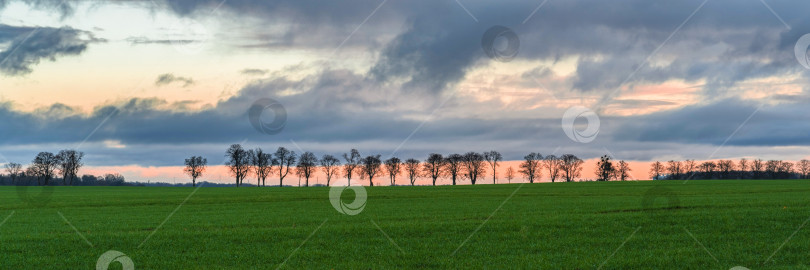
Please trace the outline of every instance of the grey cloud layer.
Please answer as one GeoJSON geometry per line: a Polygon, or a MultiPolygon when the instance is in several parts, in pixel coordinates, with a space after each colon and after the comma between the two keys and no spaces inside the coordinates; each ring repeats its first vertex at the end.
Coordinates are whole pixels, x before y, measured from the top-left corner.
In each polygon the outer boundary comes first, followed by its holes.
{"type": "MultiPolygon", "coordinates": [[[[799,70],[790,50],[798,37],[810,30],[810,21],[801,11],[810,9],[810,1],[773,2],[772,6],[792,29],[788,29],[759,1],[709,1],[668,40],[669,35],[704,2],[700,0],[657,2],[638,0],[610,1],[581,0],[577,1],[551,1],[529,19],[529,13],[540,3],[536,1],[461,1],[479,22],[470,17],[455,1],[425,1],[389,2],[363,27],[361,32],[382,33],[397,33],[393,40],[379,48],[378,62],[369,70],[369,75],[381,80],[394,79],[408,79],[410,88],[440,91],[457,82],[484,56],[480,48],[481,35],[492,25],[504,25],[514,29],[521,39],[519,59],[540,60],[555,60],[571,56],[579,56],[579,64],[569,90],[609,92],[620,85],[634,70],[639,69],[629,83],[656,83],[672,79],[682,79],[690,82],[705,79],[714,91],[732,86],[739,81],[799,70]],[[669,63],[663,66],[644,62],[660,44],[665,44],[650,60],[666,59],[669,63]]],[[[277,38],[289,46],[317,47],[346,37],[380,1],[357,1],[323,4],[306,1],[225,1],[221,9],[266,18],[274,23],[285,17],[291,29],[314,29],[328,27],[342,30],[329,35],[319,35],[320,39],[302,38],[312,33],[307,31],[285,32],[277,38]]],[[[218,1],[168,1],[168,5],[180,14],[187,15],[213,8],[218,1]]]]}
{"type": "MultiPolygon", "coordinates": [[[[389,110],[402,98],[360,75],[343,70],[328,70],[301,80],[291,80],[284,77],[272,77],[247,86],[237,95],[201,111],[185,110],[183,103],[171,104],[155,99],[132,99],[114,106],[100,106],[90,115],[81,114],[75,109],[59,104],[30,113],[22,113],[10,109],[8,105],[0,108],[0,131],[0,148],[22,145],[57,145],[68,148],[85,139],[97,126],[102,125],[86,143],[88,152],[111,155],[117,153],[129,156],[124,160],[94,158],[98,164],[119,165],[135,162],[144,165],[172,165],[190,151],[214,157],[221,155],[222,150],[212,146],[248,141],[247,145],[271,148],[283,145],[297,150],[292,141],[309,151],[321,153],[339,153],[358,146],[365,153],[391,154],[422,122],[406,116],[432,111],[440,100],[424,101],[430,105],[419,105],[410,110],[403,109],[389,110]],[[247,110],[254,101],[266,97],[277,99],[285,106],[288,116],[287,126],[280,134],[270,136],[257,132],[248,121],[247,110]],[[106,141],[115,141],[128,147],[123,149],[110,149],[98,146],[106,141]],[[302,90],[300,94],[280,95],[284,90],[302,90]],[[370,97],[376,90],[379,98],[370,97]],[[208,145],[199,149],[193,145],[208,145]],[[166,153],[167,146],[175,150],[166,153]]],[[[508,159],[519,159],[528,148],[548,154],[559,146],[561,152],[572,152],[589,159],[604,154],[603,146],[622,153],[622,158],[631,159],[652,158],[662,151],[674,151],[687,145],[719,145],[758,107],[735,99],[646,116],[618,117],[602,117],[599,137],[592,144],[581,144],[570,141],[562,132],[559,115],[536,115],[499,119],[445,116],[440,112],[466,110],[485,105],[460,97],[448,102],[439,112],[438,117],[424,125],[396,154],[401,156],[422,157],[431,152],[483,151],[494,148],[503,151],[508,159]]],[[[726,145],[730,146],[810,146],[808,117],[802,104],[784,104],[779,106],[766,106],[726,145]]]]}
{"type": "MultiPolygon", "coordinates": [[[[559,60],[576,56],[578,64],[564,92],[609,93],[638,68],[629,85],[679,80],[689,83],[706,81],[700,92],[704,100],[685,108],[642,116],[602,117],[602,132],[592,145],[573,144],[560,130],[559,115],[532,115],[495,119],[463,115],[445,116],[442,112],[474,111],[489,104],[459,97],[454,98],[399,151],[418,158],[433,150],[441,152],[498,149],[506,152],[509,159],[517,159],[530,148],[548,153],[557,147],[589,158],[605,154],[600,147],[608,147],[623,159],[647,159],[688,146],[721,145],[759,105],[735,96],[729,89],[743,81],[776,75],[799,74],[806,78],[809,73],[797,64],[792,54],[796,39],[810,30],[810,21],[803,12],[810,9],[810,1],[773,2],[772,6],[791,28],[786,27],[758,1],[710,1],[668,41],[669,36],[703,1],[696,0],[663,2],[642,0],[604,1],[550,1],[523,25],[523,22],[541,1],[461,1],[475,17],[475,21],[454,1],[389,1],[357,31],[341,50],[371,50],[376,60],[363,73],[325,68],[322,72],[299,80],[271,74],[242,89],[237,95],[201,111],[186,110],[179,104],[170,105],[176,110],[157,109],[167,104],[157,99],[132,99],[119,106],[101,106],[88,116],[59,104],[30,115],[3,107],[0,111],[0,141],[3,145],[65,143],[80,141],[112,115],[90,139],[91,144],[115,139],[126,145],[140,145],[131,160],[152,165],[174,164],[183,153],[159,155],[160,145],[224,145],[243,141],[267,147],[290,144],[291,139],[310,151],[328,152],[359,145],[364,152],[386,153],[393,150],[439,105],[470,70],[490,64],[481,48],[481,35],[494,24],[512,28],[522,40],[517,60],[559,60]],[[252,129],[245,113],[254,100],[266,97],[277,99],[287,108],[288,122],[284,132],[275,136],[263,135],[252,129]],[[384,44],[374,38],[375,34],[392,36],[384,44]],[[297,94],[281,95],[283,90],[293,90],[297,94]],[[644,62],[662,44],[661,50],[644,62]],[[143,150],[153,147],[158,154],[143,150]]],[[[287,47],[301,49],[335,49],[383,1],[324,2],[320,1],[162,1],[180,16],[206,16],[222,2],[221,11],[282,25],[288,29],[271,33],[250,33],[269,40],[267,47],[287,47]]],[[[764,106],[726,145],[742,147],[810,145],[806,100],[797,96],[776,106],[764,106]]],[[[18,37],[26,32],[20,29],[0,30],[0,40],[18,37]]],[[[705,153],[696,150],[683,155],[701,159],[705,153]]],[[[205,148],[205,155],[222,155],[221,150],[205,148]]],[[[262,70],[246,70],[250,75],[265,76],[262,70]]],[[[625,100],[618,103],[642,102],[625,100]]]]}
{"type": "Polygon", "coordinates": [[[33,71],[32,67],[44,60],[56,61],[57,57],[73,55],[78,55],[85,51],[90,43],[104,41],[94,38],[90,32],[74,29],[70,27],[53,28],[49,27],[18,27],[0,24],[0,45],[6,44],[5,49],[0,52],[0,72],[10,76],[27,74],[33,71]]]}

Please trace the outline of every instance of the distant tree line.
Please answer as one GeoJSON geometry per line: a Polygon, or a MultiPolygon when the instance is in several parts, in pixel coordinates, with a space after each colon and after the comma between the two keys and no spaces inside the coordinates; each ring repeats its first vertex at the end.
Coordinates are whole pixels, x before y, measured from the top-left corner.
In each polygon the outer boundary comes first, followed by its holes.
{"type": "Polygon", "coordinates": [[[45,186],[49,185],[76,186],[117,186],[128,185],[122,175],[116,173],[106,174],[102,176],[86,175],[78,176],[79,169],[84,165],[82,161],[85,153],[74,150],[62,150],[55,154],[50,152],[39,152],[27,168],[18,163],[10,162],[4,165],[4,175],[0,174],[0,185],[36,185],[45,186]]]}
{"type": "Polygon", "coordinates": [[[807,179],[810,175],[810,160],[805,159],[795,162],[776,160],[771,160],[765,161],[761,159],[750,160],[743,158],[736,162],[732,160],[725,160],[698,162],[694,160],[677,161],[673,160],[665,162],[655,161],[651,166],[649,174],[653,180],[680,180],[703,179],[807,179]]]}
{"type": "MultiPolygon", "coordinates": [[[[362,156],[357,149],[352,149],[347,153],[342,154],[342,159],[328,154],[318,158],[314,153],[306,151],[300,155],[284,147],[278,147],[275,152],[267,152],[260,148],[246,149],[239,144],[233,144],[225,151],[226,165],[230,174],[234,177],[234,185],[241,186],[248,177],[255,176],[256,186],[264,186],[267,178],[273,176],[279,180],[279,186],[283,186],[288,175],[298,176],[300,186],[310,186],[310,180],[319,170],[325,175],[327,187],[337,177],[345,177],[351,185],[352,178],[367,181],[369,186],[375,186],[374,179],[382,177],[388,181],[390,185],[403,185],[397,180],[403,177],[408,180],[405,184],[414,185],[419,178],[428,178],[434,186],[439,179],[448,179],[453,186],[463,181],[474,185],[491,175],[493,184],[497,183],[498,177],[497,170],[504,158],[499,151],[457,153],[446,155],[431,152],[424,161],[412,158],[405,160],[395,157],[384,159],[379,155],[362,156]]],[[[543,156],[538,153],[530,153],[524,157],[517,170],[511,167],[506,169],[505,176],[509,183],[519,174],[533,184],[546,173],[552,182],[559,181],[573,182],[581,176],[584,161],[572,154],[543,156]]],[[[614,168],[611,160],[607,156],[602,159],[607,162],[603,167],[608,172],[602,180],[627,180],[630,169],[626,162],[622,161],[614,168]]],[[[198,155],[185,160],[185,171],[192,179],[193,184],[204,171],[208,160],[198,155]]]]}

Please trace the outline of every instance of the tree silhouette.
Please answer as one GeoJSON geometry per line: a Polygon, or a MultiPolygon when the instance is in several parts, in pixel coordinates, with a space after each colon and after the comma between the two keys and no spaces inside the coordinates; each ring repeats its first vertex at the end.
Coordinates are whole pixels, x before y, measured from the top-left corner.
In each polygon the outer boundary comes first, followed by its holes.
{"type": "Polygon", "coordinates": [[[261,148],[257,148],[254,150],[249,150],[248,153],[250,157],[252,167],[257,178],[257,187],[265,185],[266,178],[272,173],[273,168],[272,161],[273,159],[271,154],[264,152],[261,148]]]}
{"type": "Polygon", "coordinates": [[[317,157],[311,152],[304,152],[300,157],[296,169],[305,180],[305,186],[309,187],[309,180],[313,173],[315,172],[318,161],[317,157]]]}
{"type": "Polygon", "coordinates": [[[35,158],[29,168],[29,174],[34,175],[37,179],[38,185],[49,185],[49,181],[53,178],[55,171],[59,163],[58,159],[53,153],[47,152],[40,152],[35,158]]]}
{"type": "Polygon", "coordinates": [[[225,164],[229,169],[230,173],[235,177],[236,185],[237,187],[241,186],[243,179],[246,177],[250,170],[250,156],[248,152],[239,144],[233,144],[226,152],[226,158],[228,159],[225,164]]]}
{"type": "Polygon", "coordinates": [[[438,178],[445,174],[446,160],[441,154],[431,153],[423,164],[423,170],[425,174],[432,179],[432,185],[435,186],[438,178]]]}
{"type": "Polygon", "coordinates": [[[561,157],[562,162],[561,167],[562,171],[567,182],[571,182],[575,179],[580,176],[582,168],[584,161],[580,159],[574,155],[570,154],[566,154],[561,157]]]}
{"type": "Polygon", "coordinates": [[[779,162],[776,160],[768,160],[765,164],[765,174],[766,174],[768,178],[772,179],[777,178],[777,173],[779,169],[779,162]]]}
{"type": "Polygon", "coordinates": [[[519,172],[524,175],[529,182],[534,183],[535,178],[540,178],[541,174],[541,160],[544,158],[541,154],[532,152],[524,157],[524,161],[520,164],[520,168],[519,172]]]}
{"type": "Polygon", "coordinates": [[[664,167],[662,163],[658,161],[656,161],[651,165],[650,172],[650,177],[654,180],[659,180],[661,176],[664,171],[664,167]]]}
{"type": "Polygon", "coordinates": [[[746,179],[748,174],[748,171],[750,166],[748,160],[744,158],[741,158],[738,164],[739,172],[740,170],[739,177],[741,179],[746,179]]]}
{"type": "Polygon", "coordinates": [[[326,154],[321,158],[320,163],[323,170],[326,176],[327,181],[326,185],[329,186],[332,178],[339,173],[340,161],[335,157],[331,155],[326,154]]]}
{"type": "Polygon", "coordinates": [[[618,176],[619,180],[624,181],[626,181],[629,177],[629,172],[633,170],[630,168],[628,163],[622,160],[623,161],[619,161],[618,168],[618,176]]]}
{"type": "Polygon", "coordinates": [[[184,171],[192,178],[192,183],[195,188],[196,186],[196,179],[202,176],[203,173],[207,164],[207,159],[200,156],[193,156],[185,160],[185,167],[184,171]]]}
{"type": "Polygon", "coordinates": [[[462,163],[464,159],[462,155],[458,154],[450,154],[444,161],[447,174],[451,177],[452,185],[456,185],[459,174],[460,176],[463,165],[462,163]]]}
{"type": "Polygon", "coordinates": [[[368,177],[369,182],[369,186],[373,186],[373,178],[379,174],[382,166],[382,162],[379,155],[371,155],[362,159],[361,162],[362,170],[365,176],[368,177]]]}
{"type": "Polygon", "coordinates": [[[613,164],[610,156],[605,155],[600,158],[600,160],[597,164],[595,173],[597,177],[597,181],[609,181],[615,177],[616,173],[616,169],[613,164]]]}
{"type": "Polygon", "coordinates": [[[515,173],[514,168],[510,166],[511,167],[508,167],[505,173],[505,177],[507,178],[509,184],[510,183],[511,185],[511,180],[514,179],[515,175],[515,173]]]}
{"type": "Polygon", "coordinates": [[[395,185],[396,176],[401,172],[401,165],[402,163],[400,159],[396,157],[391,157],[385,161],[385,167],[389,177],[390,178],[391,186],[395,185]]]}
{"type": "Polygon", "coordinates": [[[274,152],[273,164],[277,166],[279,177],[279,187],[283,187],[283,181],[284,179],[290,171],[290,168],[296,164],[297,154],[293,151],[291,151],[283,147],[279,147],[275,153],[274,152]]]}
{"type": "Polygon", "coordinates": [[[561,169],[561,159],[557,157],[554,155],[550,155],[545,157],[542,161],[549,174],[549,177],[552,183],[559,177],[561,169]]]}
{"type": "Polygon", "coordinates": [[[62,175],[63,185],[73,185],[73,179],[77,178],[79,168],[83,166],[82,159],[84,156],[84,152],[79,152],[75,150],[62,150],[55,156],[58,160],[59,166],[59,170],[62,175]]]}
{"type": "Polygon", "coordinates": [[[684,173],[688,175],[686,179],[690,179],[692,178],[694,173],[693,173],[697,168],[697,164],[695,160],[688,159],[684,161],[683,165],[684,169],[684,173]]]}
{"type": "Polygon", "coordinates": [[[19,178],[23,172],[22,165],[18,163],[8,162],[10,163],[5,164],[4,166],[6,171],[11,179],[11,183],[14,184],[18,184],[17,180],[18,176],[19,178]]]}
{"type": "Polygon", "coordinates": [[[502,154],[497,151],[492,150],[494,151],[485,152],[484,154],[484,158],[489,164],[492,169],[493,183],[494,184],[496,184],[496,180],[497,172],[496,173],[497,166],[499,166],[498,162],[502,160],[502,154]]]}
{"type": "Polygon", "coordinates": [[[682,173],[682,169],[681,162],[673,160],[671,160],[667,162],[667,170],[669,173],[669,179],[680,179],[680,177],[682,173]]]}
{"type": "Polygon", "coordinates": [[[344,171],[348,181],[348,185],[351,186],[351,179],[355,170],[360,167],[362,157],[356,149],[351,149],[349,154],[343,153],[343,157],[346,162],[344,165],[344,171]]]}
{"type": "Polygon", "coordinates": [[[706,162],[701,163],[700,168],[701,166],[701,171],[703,172],[704,176],[703,178],[707,179],[711,179],[714,177],[714,173],[716,166],[715,162],[710,161],[706,161],[706,162]]]}
{"type": "Polygon", "coordinates": [[[752,167],[751,167],[754,180],[755,179],[761,179],[764,167],[764,164],[762,159],[757,159],[752,161],[752,167]]]}
{"type": "Polygon", "coordinates": [[[731,160],[720,160],[717,162],[718,170],[720,171],[721,175],[721,179],[731,179],[732,173],[732,172],[735,168],[734,162],[731,160]]]}
{"type": "Polygon", "coordinates": [[[800,174],[800,178],[805,179],[807,179],[810,174],[810,160],[805,159],[798,161],[797,169],[800,174]]]}
{"type": "Polygon", "coordinates": [[[412,159],[407,159],[404,164],[406,173],[408,174],[409,179],[412,186],[414,186],[416,180],[419,175],[420,167],[420,161],[416,159],[410,158],[412,159]]]}
{"type": "Polygon", "coordinates": [[[472,185],[475,185],[479,176],[483,176],[485,173],[485,169],[484,165],[485,159],[483,155],[475,152],[467,152],[463,157],[463,165],[466,179],[467,178],[470,180],[472,185]]]}

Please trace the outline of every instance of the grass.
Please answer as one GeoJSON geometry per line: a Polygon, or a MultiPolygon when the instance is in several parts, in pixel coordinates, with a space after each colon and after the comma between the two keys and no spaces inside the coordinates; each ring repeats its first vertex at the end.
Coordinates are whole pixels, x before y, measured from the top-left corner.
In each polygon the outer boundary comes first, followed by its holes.
{"type": "MultiPolygon", "coordinates": [[[[810,262],[810,228],[799,229],[810,217],[810,181],[767,181],[669,181],[561,183],[422,187],[367,187],[368,197],[366,207],[359,215],[351,216],[338,213],[329,202],[329,188],[199,188],[192,197],[193,188],[137,187],[56,187],[48,204],[39,206],[22,203],[14,187],[0,187],[0,221],[9,217],[0,227],[0,269],[42,268],[93,269],[100,255],[109,250],[121,251],[132,259],[137,269],[281,268],[472,268],[635,269],[728,269],[737,265],[755,269],[809,268],[810,262]],[[667,196],[677,199],[678,204],[667,204],[667,196]],[[60,213],[80,232],[82,237],[61,217],[60,213]]],[[[343,192],[346,202],[352,202],[352,192],[343,192]]]]}

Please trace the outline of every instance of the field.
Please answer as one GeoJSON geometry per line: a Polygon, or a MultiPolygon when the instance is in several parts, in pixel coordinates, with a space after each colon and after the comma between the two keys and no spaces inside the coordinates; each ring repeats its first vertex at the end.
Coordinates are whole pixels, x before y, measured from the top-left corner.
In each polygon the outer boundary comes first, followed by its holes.
{"type": "MultiPolygon", "coordinates": [[[[364,210],[356,215],[341,214],[331,205],[328,187],[298,188],[195,188],[122,187],[56,187],[46,205],[21,202],[16,187],[0,188],[0,268],[7,269],[93,269],[101,255],[110,249],[122,252],[132,260],[136,269],[267,268],[309,269],[382,268],[451,268],[650,269],[728,269],[739,265],[753,269],[809,268],[810,262],[810,228],[803,227],[810,216],[810,181],[666,181],[559,183],[421,187],[366,187],[368,198],[364,210]]],[[[353,192],[343,192],[346,203],[353,201],[353,192]]]]}

